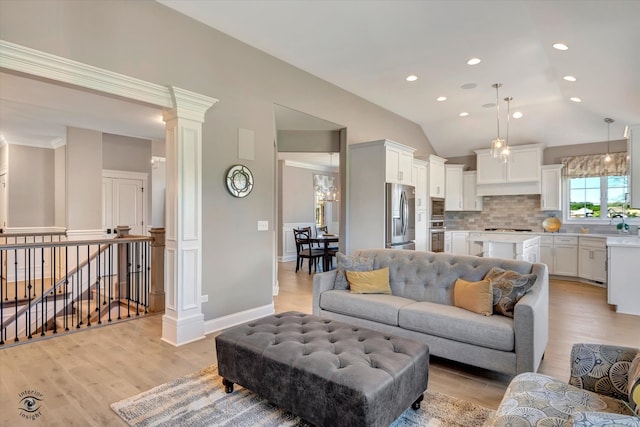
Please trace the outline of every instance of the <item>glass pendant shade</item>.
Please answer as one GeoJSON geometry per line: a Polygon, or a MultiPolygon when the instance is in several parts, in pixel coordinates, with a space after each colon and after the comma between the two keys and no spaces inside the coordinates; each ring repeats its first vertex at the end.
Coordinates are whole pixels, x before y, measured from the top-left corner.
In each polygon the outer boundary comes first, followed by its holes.
{"type": "Polygon", "coordinates": [[[609,162],[611,161],[610,150],[610,124],[614,122],[614,120],[610,118],[605,118],[604,120],[607,124],[607,151],[606,155],[604,159],[605,162],[609,162]]]}

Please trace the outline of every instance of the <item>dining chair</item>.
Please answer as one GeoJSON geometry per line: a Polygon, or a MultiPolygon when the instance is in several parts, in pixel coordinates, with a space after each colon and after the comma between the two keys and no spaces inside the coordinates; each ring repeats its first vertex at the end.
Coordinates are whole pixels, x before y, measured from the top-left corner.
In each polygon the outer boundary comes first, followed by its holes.
{"type": "Polygon", "coordinates": [[[314,246],[311,240],[311,228],[308,227],[298,229],[294,228],[293,230],[296,246],[297,255],[296,266],[296,271],[297,273],[302,266],[305,258],[309,260],[309,274],[311,274],[311,267],[313,264],[314,272],[317,272],[318,261],[323,259],[324,255],[324,248],[314,247],[314,246]]]}
{"type": "MultiPolygon", "coordinates": [[[[327,249],[330,261],[330,265],[332,266],[333,264],[333,260],[336,256],[337,252],[339,251],[339,247],[336,245],[332,245],[330,242],[329,245],[327,249]]],[[[316,235],[319,235],[320,233],[327,234],[328,232],[328,228],[325,224],[324,226],[316,226],[316,235]]]]}

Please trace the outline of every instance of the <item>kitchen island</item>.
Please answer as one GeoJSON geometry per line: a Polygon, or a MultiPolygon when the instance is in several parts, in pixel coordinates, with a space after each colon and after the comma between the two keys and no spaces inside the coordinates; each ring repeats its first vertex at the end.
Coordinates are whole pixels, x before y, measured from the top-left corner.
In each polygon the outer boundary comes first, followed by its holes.
{"type": "Polygon", "coordinates": [[[489,257],[522,260],[535,263],[539,262],[540,258],[540,251],[539,247],[540,241],[540,236],[528,234],[496,233],[474,233],[473,238],[470,237],[470,243],[477,243],[482,245],[482,257],[489,257]]]}
{"type": "Polygon", "coordinates": [[[639,283],[640,270],[638,263],[640,259],[640,237],[630,236],[607,237],[608,277],[608,303],[612,305],[616,305],[616,311],[622,313],[640,315],[640,281],[639,283]]]}

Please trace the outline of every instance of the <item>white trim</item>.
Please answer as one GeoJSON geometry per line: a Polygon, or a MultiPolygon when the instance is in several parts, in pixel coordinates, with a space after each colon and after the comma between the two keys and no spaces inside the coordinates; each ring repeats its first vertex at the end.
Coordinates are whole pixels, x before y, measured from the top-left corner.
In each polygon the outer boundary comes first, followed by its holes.
{"type": "Polygon", "coordinates": [[[67,236],[68,240],[84,240],[103,239],[104,231],[101,229],[96,229],[92,230],[87,228],[86,230],[67,230],[67,236]]]}
{"type": "Polygon", "coordinates": [[[174,106],[171,94],[167,87],[155,84],[72,60],[33,49],[0,39],[0,67],[65,83],[148,103],[170,109],[174,106]]]}
{"type": "Polygon", "coordinates": [[[39,233],[58,232],[65,232],[67,228],[63,227],[47,226],[41,227],[7,227],[3,229],[3,234],[0,234],[0,237],[8,237],[7,235],[14,233],[31,233],[35,234],[39,233]]]}
{"type": "Polygon", "coordinates": [[[234,326],[263,317],[274,314],[275,312],[274,303],[243,311],[211,320],[205,322],[204,329],[205,327],[205,334],[209,334],[234,326]]]}
{"type": "Polygon", "coordinates": [[[146,182],[148,178],[148,173],[144,172],[123,171],[119,170],[114,170],[102,169],[102,177],[105,178],[133,179],[141,180],[146,182]]]}
{"type": "Polygon", "coordinates": [[[335,166],[332,168],[328,166],[324,166],[311,164],[306,163],[292,160],[284,160],[284,165],[286,166],[312,170],[317,171],[322,171],[332,173],[338,173],[335,166]]]}

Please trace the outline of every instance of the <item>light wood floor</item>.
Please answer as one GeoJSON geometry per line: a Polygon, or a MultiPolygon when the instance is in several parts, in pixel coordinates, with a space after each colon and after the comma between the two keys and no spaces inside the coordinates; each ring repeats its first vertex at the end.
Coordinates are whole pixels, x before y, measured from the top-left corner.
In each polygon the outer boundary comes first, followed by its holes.
{"type": "MultiPolygon", "coordinates": [[[[0,349],[0,426],[125,426],[110,408],[110,404],[216,362],[213,333],[200,341],[176,348],[161,341],[161,315],[154,315],[140,319],[4,349],[0,349]],[[36,421],[24,420],[18,416],[19,394],[26,390],[35,390],[43,394],[42,416],[36,421]]],[[[640,347],[640,316],[616,314],[606,303],[606,290],[595,286],[552,279],[550,293],[550,338],[546,354],[539,371],[564,380],[568,379],[569,353],[572,343],[579,342],[610,343],[640,347]]],[[[430,389],[476,402],[491,409],[497,407],[509,381],[510,376],[432,358],[429,382],[430,389]]],[[[294,310],[310,312],[312,277],[305,272],[294,273],[294,263],[281,263],[279,270],[280,295],[274,299],[276,312],[294,310]]]]}

